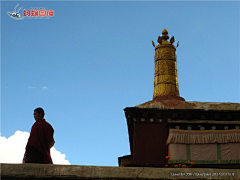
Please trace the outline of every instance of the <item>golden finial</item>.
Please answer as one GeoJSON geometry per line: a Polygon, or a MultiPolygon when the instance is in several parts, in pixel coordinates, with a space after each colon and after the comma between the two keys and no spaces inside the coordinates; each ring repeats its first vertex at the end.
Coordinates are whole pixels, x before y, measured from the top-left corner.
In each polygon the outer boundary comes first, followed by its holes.
{"type": "Polygon", "coordinates": [[[169,39],[168,32],[165,28],[162,32],[162,36],[159,36],[158,39],[159,44],[155,47],[155,68],[154,89],[153,100],[164,99],[184,100],[183,98],[179,96],[177,73],[176,58],[177,60],[176,53],[176,48],[173,44],[175,40],[174,36],[170,39],[170,43],[168,40],[169,39]]]}
{"type": "Polygon", "coordinates": [[[166,40],[169,39],[168,32],[165,28],[162,32],[162,39],[166,40]]]}
{"type": "Polygon", "coordinates": [[[168,35],[168,32],[165,28],[162,32],[162,35],[168,35]]]}

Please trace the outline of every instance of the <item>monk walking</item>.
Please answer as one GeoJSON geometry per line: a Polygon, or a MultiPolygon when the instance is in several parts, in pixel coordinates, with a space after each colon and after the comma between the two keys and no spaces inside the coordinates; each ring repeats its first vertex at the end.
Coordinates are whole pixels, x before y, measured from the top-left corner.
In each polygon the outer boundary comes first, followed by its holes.
{"type": "Polygon", "coordinates": [[[23,163],[34,163],[49,164],[53,164],[52,159],[50,155],[50,149],[54,144],[55,142],[53,136],[54,130],[50,124],[43,118],[45,113],[43,109],[41,108],[36,108],[34,111],[34,117],[36,121],[33,125],[31,131],[27,144],[25,149],[26,149],[23,160],[23,163]]]}

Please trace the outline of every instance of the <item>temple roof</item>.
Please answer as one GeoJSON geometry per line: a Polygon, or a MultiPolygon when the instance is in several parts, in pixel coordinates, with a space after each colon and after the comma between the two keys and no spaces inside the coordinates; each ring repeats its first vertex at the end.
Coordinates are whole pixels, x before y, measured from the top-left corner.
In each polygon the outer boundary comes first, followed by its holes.
{"type": "Polygon", "coordinates": [[[191,102],[187,101],[171,100],[164,100],[158,101],[152,100],[136,106],[134,107],[145,109],[157,109],[161,110],[178,109],[186,109],[191,110],[196,109],[208,111],[208,110],[233,111],[240,111],[240,103],[232,103],[228,102],[224,103],[210,102],[197,102],[195,101],[191,102]]]}

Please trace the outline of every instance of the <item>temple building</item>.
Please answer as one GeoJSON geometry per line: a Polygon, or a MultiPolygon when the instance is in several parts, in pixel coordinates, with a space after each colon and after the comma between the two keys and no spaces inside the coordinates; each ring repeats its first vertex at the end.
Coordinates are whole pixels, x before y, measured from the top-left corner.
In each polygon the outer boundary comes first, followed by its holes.
{"type": "Polygon", "coordinates": [[[187,164],[194,162],[196,167],[240,168],[240,103],[234,103],[197,102],[189,102],[179,95],[177,71],[176,57],[176,48],[173,44],[175,40],[173,36],[169,41],[168,31],[164,29],[161,36],[158,37],[158,45],[152,44],[155,48],[155,73],[153,98],[152,100],[134,107],[128,107],[124,109],[127,122],[131,154],[119,158],[119,166],[125,167],[132,166],[139,166],[162,167],[167,164],[169,165],[183,161],[187,164]],[[171,156],[168,160],[164,157],[171,156]]]}

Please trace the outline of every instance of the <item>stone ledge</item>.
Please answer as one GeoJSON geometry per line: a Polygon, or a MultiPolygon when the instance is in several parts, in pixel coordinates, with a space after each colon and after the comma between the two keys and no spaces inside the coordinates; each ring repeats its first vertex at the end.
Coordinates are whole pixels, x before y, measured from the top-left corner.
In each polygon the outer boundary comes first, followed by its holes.
{"type": "Polygon", "coordinates": [[[214,179],[218,179],[231,180],[240,179],[240,169],[221,169],[199,168],[162,168],[140,167],[117,167],[95,166],[64,165],[38,164],[1,164],[1,176],[2,180],[27,179],[27,180],[42,179],[77,179],[88,180],[92,179],[111,180],[127,180],[142,179],[140,180],[149,179],[164,180],[173,179],[214,179]],[[192,173],[192,175],[188,174],[186,173],[192,173]]]}

